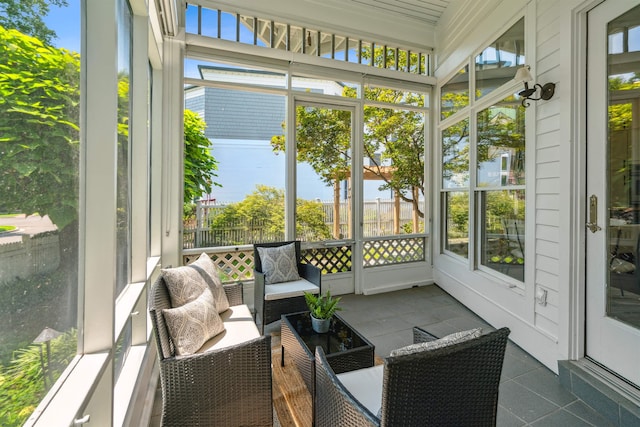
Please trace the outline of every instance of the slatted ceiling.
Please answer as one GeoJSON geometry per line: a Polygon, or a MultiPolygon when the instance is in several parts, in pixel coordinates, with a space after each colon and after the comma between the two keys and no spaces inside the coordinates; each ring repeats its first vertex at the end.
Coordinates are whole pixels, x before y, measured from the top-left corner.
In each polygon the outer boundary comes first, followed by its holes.
{"type": "Polygon", "coordinates": [[[417,19],[429,24],[436,25],[444,11],[450,2],[450,0],[349,0],[343,4],[348,8],[348,3],[352,3],[359,7],[363,7],[381,11],[392,15],[412,18],[417,19]]]}

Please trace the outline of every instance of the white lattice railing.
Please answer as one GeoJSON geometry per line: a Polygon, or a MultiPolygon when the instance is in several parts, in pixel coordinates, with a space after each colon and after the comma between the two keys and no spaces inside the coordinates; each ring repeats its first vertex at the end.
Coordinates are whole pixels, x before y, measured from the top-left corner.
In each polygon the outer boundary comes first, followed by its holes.
{"type": "Polygon", "coordinates": [[[404,263],[425,261],[426,257],[426,249],[427,237],[418,235],[407,235],[405,236],[396,236],[383,239],[366,239],[363,244],[364,252],[364,268],[378,267],[378,266],[404,263]]]}
{"type": "MultiPolygon", "coordinates": [[[[417,235],[406,235],[375,239],[366,239],[364,246],[365,253],[364,260],[364,267],[369,268],[386,265],[410,262],[425,261],[427,237],[417,235]]],[[[183,249],[183,265],[187,265],[196,259],[204,252],[208,254],[222,272],[221,279],[225,283],[249,280],[253,280],[253,244],[247,245],[183,249]]],[[[324,246],[321,242],[308,245],[302,251],[303,260],[321,268],[324,274],[340,273],[351,270],[351,244],[324,246]]]]}
{"type": "Polygon", "coordinates": [[[233,246],[187,249],[183,250],[183,265],[187,265],[197,259],[203,251],[208,254],[222,272],[221,278],[223,283],[227,283],[248,280],[253,280],[253,245],[244,245],[240,246],[233,246]]]}

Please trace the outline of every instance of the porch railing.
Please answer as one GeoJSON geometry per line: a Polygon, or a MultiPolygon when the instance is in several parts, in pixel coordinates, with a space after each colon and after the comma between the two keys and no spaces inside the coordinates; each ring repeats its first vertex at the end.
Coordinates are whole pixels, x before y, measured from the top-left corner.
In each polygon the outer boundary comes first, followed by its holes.
{"type": "MultiPolygon", "coordinates": [[[[254,242],[277,241],[285,239],[282,233],[274,233],[269,230],[269,224],[264,221],[226,220],[223,225],[215,223],[216,219],[228,205],[224,203],[210,204],[198,202],[196,208],[196,218],[185,223],[183,235],[183,248],[188,249],[203,247],[228,246],[241,242],[254,242]]],[[[413,229],[411,225],[413,220],[413,207],[411,203],[403,202],[399,204],[399,218],[394,219],[394,200],[378,198],[374,200],[363,201],[363,234],[365,238],[374,237],[382,237],[395,233],[394,227],[398,227],[408,233],[413,229]]],[[[342,201],[339,208],[340,215],[339,222],[340,236],[350,235],[349,227],[348,202],[342,201]]],[[[326,225],[332,228],[335,220],[333,201],[323,201],[316,199],[322,206],[326,225]]]]}
{"type": "MultiPolygon", "coordinates": [[[[364,268],[370,268],[412,262],[418,262],[426,260],[427,236],[419,235],[397,236],[384,238],[366,239],[364,243],[364,268]]],[[[221,279],[224,283],[253,280],[253,244],[246,245],[211,247],[187,249],[183,249],[183,264],[186,265],[194,261],[203,252],[207,253],[216,264],[222,273],[221,279]]],[[[320,268],[325,275],[352,271],[352,247],[350,243],[326,245],[322,242],[308,243],[303,242],[302,253],[303,260],[320,268]]]]}
{"type": "Polygon", "coordinates": [[[385,265],[425,261],[426,259],[427,237],[423,235],[408,235],[406,236],[396,236],[383,239],[378,238],[374,239],[366,239],[363,244],[364,248],[364,268],[370,268],[385,265]]]}

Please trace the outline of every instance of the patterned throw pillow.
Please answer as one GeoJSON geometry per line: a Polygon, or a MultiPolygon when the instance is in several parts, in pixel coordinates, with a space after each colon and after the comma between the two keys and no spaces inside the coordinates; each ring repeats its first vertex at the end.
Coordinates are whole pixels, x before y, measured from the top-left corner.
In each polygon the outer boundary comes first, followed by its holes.
{"type": "Polygon", "coordinates": [[[475,329],[458,332],[451,334],[437,340],[414,344],[410,345],[391,351],[390,356],[399,356],[411,354],[423,351],[433,350],[466,341],[471,339],[480,337],[482,330],[480,327],[475,329]]]}
{"type": "Polygon", "coordinates": [[[212,293],[207,287],[198,298],[180,307],[162,310],[169,333],[174,343],[177,355],[187,355],[192,354],[202,347],[205,342],[216,335],[225,330],[224,324],[214,305],[212,293]]]}
{"type": "Polygon", "coordinates": [[[266,284],[272,284],[297,280],[301,279],[298,272],[295,248],[295,243],[275,247],[257,247],[262,265],[262,271],[265,275],[265,280],[266,284]]]}
{"type": "Polygon", "coordinates": [[[206,253],[202,253],[198,259],[189,265],[175,268],[163,269],[162,271],[171,299],[172,307],[178,307],[194,300],[200,296],[204,289],[208,287],[212,292],[214,300],[214,304],[218,313],[221,313],[229,308],[229,302],[225,293],[215,265],[206,253]]]}

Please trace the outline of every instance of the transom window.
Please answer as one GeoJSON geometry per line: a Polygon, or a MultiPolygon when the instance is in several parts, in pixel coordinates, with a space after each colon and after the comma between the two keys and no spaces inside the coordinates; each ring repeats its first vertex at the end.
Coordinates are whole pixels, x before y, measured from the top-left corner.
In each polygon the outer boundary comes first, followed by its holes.
{"type": "Polygon", "coordinates": [[[186,9],[186,33],[199,35],[246,44],[285,51],[392,70],[412,74],[431,75],[431,57],[429,53],[412,50],[406,47],[390,45],[381,40],[364,40],[314,28],[308,28],[288,23],[278,22],[269,19],[210,8],[187,2],[186,9]]]}

